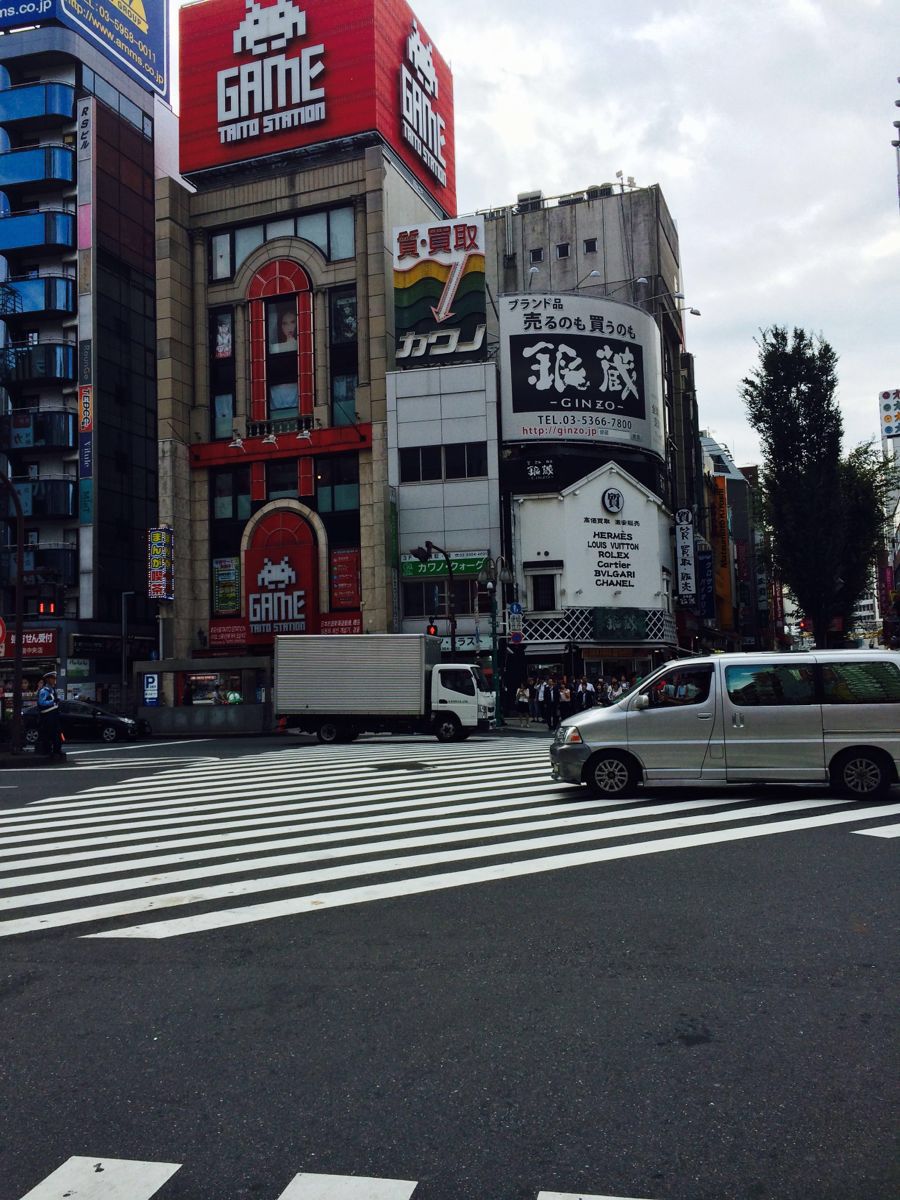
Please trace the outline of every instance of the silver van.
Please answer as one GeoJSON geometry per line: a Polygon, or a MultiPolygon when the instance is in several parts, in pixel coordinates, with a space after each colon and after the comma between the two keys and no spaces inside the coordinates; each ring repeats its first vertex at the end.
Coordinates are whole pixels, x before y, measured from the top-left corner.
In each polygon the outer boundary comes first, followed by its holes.
{"type": "Polygon", "coordinates": [[[794,654],[732,653],[668,662],[608,708],[596,708],[567,718],[557,730],[550,752],[553,779],[585,785],[596,795],[611,798],[632,796],[640,783],[704,781],[720,783],[829,782],[834,789],[854,799],[869,800],[886,794],[900,771],[900,652],[872,651],[818,651],[794,654]]]}

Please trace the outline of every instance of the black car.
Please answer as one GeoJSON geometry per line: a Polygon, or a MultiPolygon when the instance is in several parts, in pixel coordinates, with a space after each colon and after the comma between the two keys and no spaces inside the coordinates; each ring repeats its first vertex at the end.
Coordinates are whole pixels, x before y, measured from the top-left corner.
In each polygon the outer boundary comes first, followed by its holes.
{"type": "MultiPolygon", "coordinates": [[[[76,701],[60,701],[59,706],[61,726],[65,741],[99,740],[108,743],[124,740],[133,740],[139,736],[140,728],[135,720],[108,712],[92,704],[76,701]]],[[[34,705],[23,710],[24,739],[27,745],[35,745],[39,738],[38,706],[34,705]]]]}

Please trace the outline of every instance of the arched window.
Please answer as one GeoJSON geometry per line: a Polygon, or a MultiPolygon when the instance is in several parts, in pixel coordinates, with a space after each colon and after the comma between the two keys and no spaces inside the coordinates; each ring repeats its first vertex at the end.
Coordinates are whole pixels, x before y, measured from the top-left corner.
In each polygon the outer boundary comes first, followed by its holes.
{"type": "Polygon", "coordinates": [[[276,260],[263,267],[253,276],[248,291],[250,322],[251,421],[260,421],[312,417],[314,401],[312,294],[310,279],[299,265],[289,260],[276,260]]]}

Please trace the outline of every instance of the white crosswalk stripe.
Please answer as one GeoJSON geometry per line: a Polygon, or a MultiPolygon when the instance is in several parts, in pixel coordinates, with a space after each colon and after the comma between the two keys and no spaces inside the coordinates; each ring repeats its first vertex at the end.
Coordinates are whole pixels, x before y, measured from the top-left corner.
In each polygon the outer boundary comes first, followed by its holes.
{"type": "Polygon", "coordinates": [[[76,1197],[80,1200],[149,1200],[179,1168],[181,1164],[81,1157],[71,1157],[49,1176],[26,1194],[20,1200],[59,1200],[63,1197],[76,1197]]]}
{"type": "MultiPolygon", "coordinates": [[[[82,1157],[70,1158],[25,1195],[20,1200],[61,1200],[66,1196],[80,1200],[150,1200],[180,1168],[182,1164],[129,1160],[82,1157]]],[[[417,1181],[370,1177],[302,1172],[294,1177],[285,1189],[274,1200],[410,1200],[417,1187],[417,1181]]],[[[638,1199],[595,1194],[539,1191],[535,1200],[634,1200],[638,1199]]],[[[230,1200],[225,1194],[221,1200],[230,1200]]]]}
{"type": "Polygon", "coordinates": [[[788,800],[764,804],[701,792],[623,802],[593,799],[586,791],[550,782],[546,745],[500,739],[459,745],[360,743],[350,748],[306,746],[230,759],[183,763],[174,768],[42,801],[0,817],[0,937],[70,928],[89,937],[167,938],[341,906],[414,895],[638,856],[896,816],[900,805],[860,808],[829,796],[809,797],[800,790],[788,800]]]}

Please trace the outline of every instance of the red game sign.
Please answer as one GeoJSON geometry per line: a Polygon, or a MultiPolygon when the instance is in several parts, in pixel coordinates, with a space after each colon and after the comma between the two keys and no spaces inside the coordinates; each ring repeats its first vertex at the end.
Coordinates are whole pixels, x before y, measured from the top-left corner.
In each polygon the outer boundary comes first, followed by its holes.
{"type": "Polygon", "coordinates": [[[456,211],[452,72],[405,0],[211,0],[181,8],[181,171],[190,173],[373,131],[382,136],[449,215],[456,211]]]}

